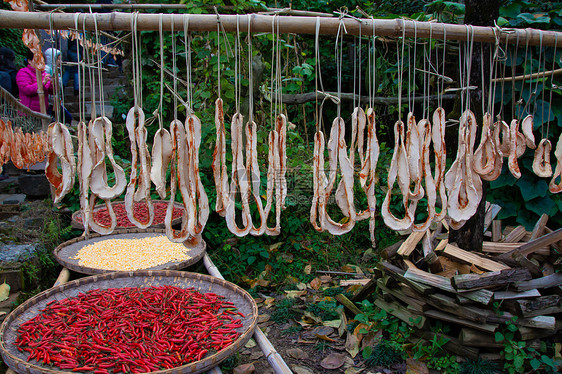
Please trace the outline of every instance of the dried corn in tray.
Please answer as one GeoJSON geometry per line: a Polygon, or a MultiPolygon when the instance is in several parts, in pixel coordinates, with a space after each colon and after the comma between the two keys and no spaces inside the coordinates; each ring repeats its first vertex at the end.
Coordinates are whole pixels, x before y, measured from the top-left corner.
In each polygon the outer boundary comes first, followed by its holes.
{"type": "Polygon", "coordinates": [[[112,271],[166,270],[182,269],[200,260],[205,252],[205,242],[195,246],[190,246],[186,244],[180,244],[169,241],[163,229],[150,229],[146,230],[128,229],[107,236],[93,235],[88,239],[81,237],[65,242],[55,249],[54,254],[59,263],[71,270],[87,274],[97,274],[112,271]]]}

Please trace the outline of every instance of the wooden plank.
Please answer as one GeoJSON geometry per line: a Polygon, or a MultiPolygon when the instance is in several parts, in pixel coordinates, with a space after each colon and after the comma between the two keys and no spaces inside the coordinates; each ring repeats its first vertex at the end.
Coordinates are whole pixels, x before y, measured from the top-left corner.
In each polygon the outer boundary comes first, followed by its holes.
{"type": "Polygon", "coordinates": [[[495,324],[480,323],[476,323],[462,318],[456,317],[455,315],[446,313],[436,310],[429,310],[424,312],[425,316],[429,317],[450,323],[468,327],[481,331],[492,334],[495,332],[499,325],[495,324]]]}
{"type": "Polygon", "coordinates": [[[412,232],[400,247],[397,252],[397,254],[402,256],[404,257],[408,257],[415,249],[417,245],[422,239],[425,234],[425,230],[424,232],[412,232]]]}
{"type": "Polygon", "coordinates": [[[553,316],[535,316],[537,317],[525,318],[517,319],[516,324],[519,326],[542,329],[550,329],[548,330],[556,329],[556,318],[553,316]]]}
{"type": "Polygon", "coordinates": [[[558,313],[562,313],[562,298],[558,295],[549,295],[540,297],[530,300],[516,300],[517,306],[520,314],[524,317],[531,317],[551,314],[558,313]]]}
{"type": "Polygon", "coordinates": [[[483,289],[474,291],[466,292],[459,294],[468,299],[482,304],[487,305],[490,303],[493,298],[494,293],[493,292],[486,289],[483,289]]]}
{"type": "Polygon", "coordinates": [[[377,281],[377,286],[386,293],[412,307],[413,307],[416,312],[422,313],[430,307],[417,293],[413,298],[411,295],[406,295],[403,290],[410,287],[405,286],[401,288],[390,288],[386,286],[382,280],[377,281]]]}
{"type": "Polygon", "coordinates": [[[357,315],[357,314],[361,314],[362,312],[357,306],[344,295],[343,294],[339,294],[335,296],[336,300],[339,302],[346,308],[354,314],[357,315]]]}
{"type": "Polygon", "coordinates": [[[465,327],[460,330],[459,339],[462,344],[466,346],[473,347],[498,348],[503,348],[503,343],[495,341],[495,337],[492,335],[483,332],[468,328],[465,327]]]}
{"type": "Polygon", "coordinates": [[[408,280],[404,278],[405,271],[385,261],[377,263],[376,268],[384,272],[400,282],[406,283],[411,287],[418,292],[422,294],[426,294],[434,292],[433,287],[420,283],[408,280]]]}
{"type": "Polygon", "coordinates": [[[444,266],[444,270],[436,274],[442,276],[449,278],[455,275],[460,274],[466,274],[470,273],[470,265],[460,263],[447,258],[441,255],[440,259],[440,263],[444,266]]]}
{"type": "Polygon", "coordinates": [[[525,341],[529,340],[538,339],[543,339],[551,336],[556,334],[558,330],[554,329],[550,330],[546,329],[540,329],[527,327],[519,327],[519,335],[521,339],[525,341]]]}
{"type": "Polygon", "coordinates": [[[529,290],[520,292],[508,291],[498,291],[494,293],[494,299],[497,300],[515,299],[526,298],[539,297],[541,296],[540,292],[536,289],[533,289],[529,290]]]}
{"type": "Polygon", "coordinates": [[[409,269],[405,272],[404,277],[406,279],[421,283],[428,285],[450,292],[455,293],[455,290],[452,285],[450,279],[426,272],[421,270],[414,267],[409,267],[409,269]]]}
{"type": "MultiPolygon", "coordinates": [[[[551,243],[552,248],[557,250],[559,252],[557,253],[562,253],[562,241],[559,241],[552,244],[551,243]]],[[[545,231],[544,229],[545,234],[549,234],[553,232],[553,230],[548,227],[545,227],[545,231]]]]}
{"type": "Polygon", "coordinates": [[[515,288],[519,291],[524,291],[534,289],[544,289],[549,288],[556,287],[562,284],[562,273],[554,273],[554,274],[543,277],[530,280],[526,281],[523,281],[515,283],[515,288]]]}
{"type": "Polygon", "coordinates": [[[462,289],[476,289],[503,286],[519,281],[524,281],[532,279],[530,272],[526,269],[516,268],[514,269],[508,269],[500,271],[489,272],[481,274],[473,274],[475,273],[457,275],[452,278],[452,284],[457,290],[462,289]]]}
{"type": "Polygon", "coordinates": [[[426,319],[425,317],[412,312],[408,310],[399,304],[394,302],[387,302],[377,298],[374,303],[376,305],[380,308],[391,314],[404,322],[409,325],[421,328],[425,325],[426,319]]]}
{"type": "MultiPolygon", "coordinates": [[[[488,253],[495,253],[502,254],[520,248],[524,243],[512,243],[496,242],[492,242],[484,241],[483,244],[482,251],[488,253]]],[[[550,255],[550,248],[547,246],[536,250],[536,254],[546,255],[546,256],[550,255]]]]}
{"type": "Polygon", "coordinates": [[[345,287],[355,285],[359,285],[363,286],[369,283],[371,279],[367,278],[363,278],[365,279],[357,279],[345,280],[341,280],[339,283],[340,286],[345,287]]]}
{"type": "Polygon", "coordinates": [[[547,214],[543,214],[539,219],[535,225],[535,226],[531,234],[529,241],[532,241],[540,237],[544,234],[546,225],[548,221],[549,217],[547,214]]]}
{"type": "Polygon", "coordinates": [[[387,260],[395,256],[398,250],[405,240],[401,240],[389,246],[382,251],[381,252],[382,257],[387,260]]]}
{"type": "Polygon", "coordinates": [[[487,323],[487,311],[483,309],[471,306],[463,306],[456,302],[455,298],[443,294],[435,293],[436,294],[427,295],[426,298],[427,303],[436,308],[445,312],[450,313],[468,320],[480,323],[487,323]]]}
{"type": "Polygon", "coordinates": [[[501,227],[502,228],[501,220],[494,220],[492,223],[492,241],[496,242],[500,240],[502,235],[501,227]]]}
{"type": "Polygon", "coordinates": [[[488,205],[489,203],[490,202],[486,202],[486,211],[484,219],[484,226],[483,231],[486,232],[494,220],[497,215],[501,210],[501,206],[500,206],[496,204],[492,204],[488,205]]]}
{"type": "Polygon", "coordinates": [[[510,260],[515,253],[518,253],[524,256],[527,256],[532,253],[539,249],[557,242],[562,240],[562,228],[559,229],[527,243],[523,245],[518,249],[505,253],[500,256],[501,259],[510,260]]]}
{"type": "Polygon", "coordinates": [[[510,243],[516,243],[520,241],[525,235],[526,234],[526,230],[524,226],[520,225],[514,229],[508,234],[504,238],[503,242],[510,243]]]}
{"type": "Polygon", "coordinates": [[[461,262],[475,265],[482,269],[490,271],[499,271],[507,269],[510,269],[510,267],[494,261],[487,259],[476,254],[471,252],[466,251],[452,244],[448,244],[443,252],[447,257],[452,258],[461,262]]]}

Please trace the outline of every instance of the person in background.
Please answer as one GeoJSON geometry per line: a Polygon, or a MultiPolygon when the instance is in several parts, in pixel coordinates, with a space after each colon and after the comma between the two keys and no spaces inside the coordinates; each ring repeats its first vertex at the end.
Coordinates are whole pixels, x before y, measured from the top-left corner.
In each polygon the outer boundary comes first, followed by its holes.
{"type": "MultiPolygon", "coordinates": [[[[73,78],[73,82],[74,94],[78,95],[79,91],[78,70],[78,66],[74,64],[67,66],[65,66],[63,74],[63,86],[67,87],[66,86],[71,78],[73,78]]],[[[67,60],[62,60],[74,63],[78,63],[78,53],[77,46],[75,42],[69,42],[68,45],[67,56],[67,60]]],[[[82,53],[79,54],[82,55],[82,53]]]]}
{"type": "MultiPolygon", "coordinates": [[[[59,98],[63,98],[62,97],[64,91],[63,82],[63,78],[61,72],[61,63],[62,65],[61,53],[58,49],[50,48],[44,51],[45,63],[45,71],[51,76],[53,80],[58,76],[58,87],[53,87],[53,92],[56,92],[59,98]],[[54,90],[58,89],[58,91],[54,90]]],[[[64,123],[71,124],[72,120],[72,116],[69,111],[65,108],[61,102],[57,103],[60,106],[61,114],[64,114],[64,123]]],[[[49,113],[53,119],[56,119],[56,112],[54,107],[56,104],[56,99],[49,108],[49,113]]]]}
{"type": "MultiPolygon", "coordinates": [[[[17,71],[16,80],[19,91],[19,96],[21,103],[36,112],[40,112],[40,102],[37,90],[38,85],[33,53],[28,50],[27,53],[27,66],[17,71]]],[[[53,92],[53,83],[51,77],[47,72],[43,71],[41,75],[43,86],[45,105],[48,109],[48,95],[53,92]]]]}
{"type": "Polygon", "coordinates": [[[16,80],[17,70],[14,59],[15,59],[15,55],[13,51],[9,48],[5,47],[0,47],[0,85],[15,97],[18,97],[18,88],[16,80]]]}

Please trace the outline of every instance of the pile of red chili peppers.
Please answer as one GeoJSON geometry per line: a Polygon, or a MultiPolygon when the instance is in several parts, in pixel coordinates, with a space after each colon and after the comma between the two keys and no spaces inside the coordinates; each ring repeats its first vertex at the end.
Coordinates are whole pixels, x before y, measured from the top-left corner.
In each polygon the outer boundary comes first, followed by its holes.
{"type": "MultiPolygon", "coordinates": [[[[116,215],[117,222],[117,226],[127,228],[135,226],[128,218],[124,203],[113,203],[112,207],[116,215]]],[[[163,224],[165,220],[166,212],[168,204],[161,202],[153,202],[154,212],[154,216],[153,225],[163,224]]],[[[101,207],[95,210],[94,215],[95,222],[104,225],[109,225],[111,222],[111,218],[106,207],[101,207]]],[[[137,202],[134,206],[135,217],[142,222],[148,221],[148,208],[145,202],[137,202]]],[[[174,206],[172,214],[172,219],[176,219],[182,216],[183,210],[182,208],[174,206]]],[[[77,214],[76,221],[80,223],[83,221],[81,216],[77,214]]]]}
{"type": "Polygon", "coordinates": [[[235,330],[243,325],[236,316],[244,316],[234,308],[233,303],[224,300],[224,296],[169,286],[160,287],[98,289],[70,298],[52,302],[35,317],[21,325],[16,343],[20,351],[29,353],[28,361],[35,360],[42,364],[77,372],[92,372],[97,374],[120,373],[140,373],[172,368],[200,360],[207,356],[223,349],[235,341],[241,334],[235,330]]]}

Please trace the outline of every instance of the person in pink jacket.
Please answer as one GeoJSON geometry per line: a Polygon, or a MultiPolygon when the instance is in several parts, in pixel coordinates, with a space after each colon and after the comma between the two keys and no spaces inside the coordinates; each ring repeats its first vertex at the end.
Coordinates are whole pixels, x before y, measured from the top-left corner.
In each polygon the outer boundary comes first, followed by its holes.
{"type": "MultiPolygon", "coordinates": [[[[19,70],[16,76],[16,80],[19,90],[20,102],[35,112],[40,112],[40,105],[39,96],[37,93],[37,79],[35,65],[33,59],[33,54],[28,50],[27,62],[28,62],[27,66],[19,70]]],[[[49,107],[48,100],[48,94],[53,93],[53,86],[50,75],[43,71],[42,76],[45,105],[46,109],[49,107]]]]}

